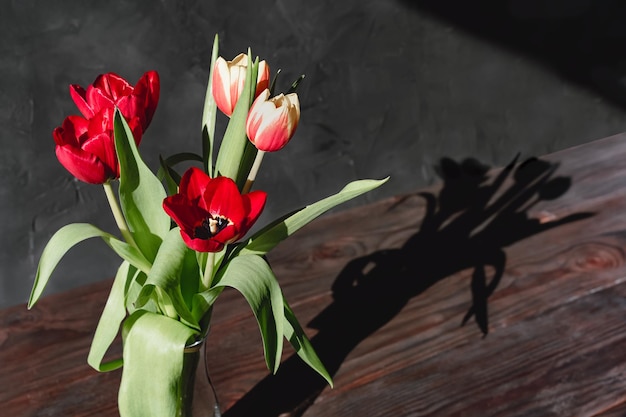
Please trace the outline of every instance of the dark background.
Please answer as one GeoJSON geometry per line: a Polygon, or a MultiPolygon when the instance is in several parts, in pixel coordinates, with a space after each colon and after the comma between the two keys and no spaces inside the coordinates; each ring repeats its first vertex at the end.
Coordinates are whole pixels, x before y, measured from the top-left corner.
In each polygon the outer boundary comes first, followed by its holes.
{"type": "MultiPolygon", "coordinates": [[[[281,152],[267,155],[256,186],[269,192],[268,208],[261,222],[336,191],[346,182],[359,178],[392,176],[387,185],[351,204],[361,204],[436,182],[435,166],[443,156],[459,160],[470,156],[490,165],[505,165],[519,151],[525,156],[537,156],[626,130],[625,7],[620,1],[552,0],[465,1],[336,0],[255,2],[250,0],[208,1],[12,1],[2,0],[0,19],[0,257],[0,307],[26,302],[42,249],[55,230],[71,222],[90,222],[110,232],[116,231],[101,187],[75,181],[56,160],[51,132],[69,114],[78,113],[68,93],[69,83],[89,84],[98,74],[113,71],[135,83],[145,70],[157,69],[162,81],[161,99],[154,119],[141,144],[142,154],[151,167],[157,167],[158,156],[184,151],[200,152],[200,119],[208,74],[211,44],[215,33],[221,36],[221,54],[230,59],[250,46],[273,69],[283,69],[279,91],[302,73],[307,75],[299,90],[303,116],[295,139],[281,152]]],[[[53,276],[47,294],[113,276],[119,260],[102,242],[93,239],[70,251],[53,276]]]]}

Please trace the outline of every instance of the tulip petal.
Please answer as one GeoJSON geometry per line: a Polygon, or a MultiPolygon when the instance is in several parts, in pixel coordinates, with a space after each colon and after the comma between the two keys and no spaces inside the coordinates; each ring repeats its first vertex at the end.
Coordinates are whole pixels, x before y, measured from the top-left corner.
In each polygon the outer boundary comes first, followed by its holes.
{"type": "Polygon", "coordinates": [[[247,215],[242,224],[239,237],[243,237],[257,220],[265,206],[267,195],[265,192],[256,190],[246,194],[242,195],[243,205],[247,215]]]}
{"type": "Polygon", "coordinates": [[[274,104],[270,102],[266,102],[260,107],[255,119],[252,120],[253,130],[256,129],[256,134],[254,144],[260,150],[272,152],[282,149],[287,143],[289,139],[289,119],[288,108],[284,107],[276,108],[274,104]]]}
{"type": "Polygon", "coordinates": [[[231,106],[230,113],[232,114],[239,98],[243,90],[245,85],[245,81],[247,73],[247,68],[243,66],[238,65],[230,67],[230,100],[231,106]]]}
{"type": "Polygon", "coordinates": [[[114,142],[110,135],[106,133],[102,133],[94,136],[90,136],[87,140],[81,147],[85,152],[94,156],[103,163],[116,178],[119,177],[119,167],[114,142]]]}
{"type": "Polygon", "coordinates": [[[132,132],[134,141],[135,141],[136,145],[140,144],[143,132],[141,121],[140,122],[139,117],[136,116],[130,119],[124,119],[126,120],[128,125],[132,132]]]}
{"type": "Polygon", "coordinates": [[[93,110],[94,114],[98,113],[104,109],[109,108],[114,108],[115,102],[100,89],[93,86],[88,86],[86,93],[86,99],[88,103],[93,110]]]}
{"type": "Polygon", "coordinates": [[[141,119],[145,119],[143,107],[143,103],[140,103],[141,99],[133,95],[129,95],[119,99],[116,105],[126,120],[133,117],[138,117],[141,119]]]}
{"type": "Polygon", "coordinates": [[[239,225],[245,217],[245,214],[241,195],[235,183],[230,178],[224,177],[218,177],[211,180],[206,187],[203,198],[208,204],[207,210],[213,217],[218,216],[225,217],[232,221],[234,224],[239,225]]]}
{"type": "Polygon", "coordinates": [[[85,89],[78,85],[72,84],[70,87],[70,94],[72,99],[78,108],[81,113],[84,117],[89,118],[93,117],[94,113],[93,109],[88,103],[86,99],[86,93],[85,89]]]}
{"type": "Polygon", "coordinates": [[[210,177],[197,167],[191,167],[184,173],[179,185],[179,193],[186,196],[189,201],[197,202],[195,203],[208,212],[208,209],[205,204],[204,200],[201,199],[208,184],[211,180],[210,177]]]}
{"type": "Polygon", "coordinates": [[[55,149],[56,155],[60,163],[74,176],[78,179],[87,183],[94,184],[102,184],[110,179],[115,177],[100,160],[95,155],[89,154],[78,148],[67,145],[63,146],[58,145],[55,149]]]}
{"type": "Polygon", "coordinates": [[[134,89],[125,79],[114,73],[110,72],[110,73],[99,75],[93,83],[93,87],[101,91],[106,96],[115,103],[122,97],[132,94],[134,89]]]}
{"type": "Polygon", "coordinates": [[[181,230],[181,235],[184,241],[188,247],[194,250],[201,252],[219,252],[224,248],[225,244],[217,241],[213,239],[194,239],[189,236],[181,230]]]}
{"type": "Polygon", "coordinates": [[[53,133],[53,137],[57,145],[69,145],[77,147],[80,147],[81,141],[81,137],[88,131],[89,121],[79,116],[68,116],[64,121],[62,126],[54,129],[53,133]]]}
{"type": "Polygon", "coordinates": [[[261,61],[258,66],[257,81],[257,86],[255,92],[255,98],[259,96],[264,90],[269,88],[270,70],[269,66],[265,61],[261,61]]]}
{"type": "Polygon", "coordinates": [[[160,94],[160,81],[158,73],[155,71],[149,71],[144,73],[137,83],[134,89],[133,95],[139,98],[140,105],[144,110],[144,130],[147,128],[151,121],[157,106],[160,94]]]}
{"type": "Polygon", "coordinates": [[[213,95],[217,106],[222,112],[228,116],[232,114],[234,107],[231,102],[230,87],[230,71],[227,62],[220,56],[216,61],[214,69],[212,83],[213,95]]]}
{"type": "Polygon", "coordinates": [[[184,195],[180,194],[177,194],[172,196],[165,198],[163,202],[163,207],[165,211],[179,226],[183,230],[192,237],[193,237],[196,225],[209,215],[208,213],[193,203],[184,195]]]}
{"type": "Polygon", "coordinates": [[[93,118],[89,119],[89,122],[87,134],[90,136],[94,136],[106,132],[112,132],[113,128],[114,108],[110,107],[106,108],[95,114],[93,118]]]}

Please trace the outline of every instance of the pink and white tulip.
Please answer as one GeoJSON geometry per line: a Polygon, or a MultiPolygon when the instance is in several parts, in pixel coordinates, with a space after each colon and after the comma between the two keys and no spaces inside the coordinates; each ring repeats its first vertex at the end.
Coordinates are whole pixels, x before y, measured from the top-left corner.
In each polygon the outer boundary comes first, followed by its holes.
{"type": "Polygon", "coordinates": [[[246,130],[249,140],[260,150],[266,152],[273,152],[282,149],[289,141],[295,132],[300,118],[300,107],[297,93],[283,94],[270,98],[270,92],[266,88],[258,97],[254,102],[249,112],[246,124],[246,130]]]}
{"type": "MultiPolygon", "coordinates": [[[[245,81],[247,70],[249,63],[248,55],[244,54],[240,54],[231,61],[227,61],[221,57],[216,60],[212,80],[212,91],[217,107],[225,114],[230,117],[234,110],[237,102],[244,88],[245,81]]],[[[255,93],[255,98],[265,89],[269,86],[270,71],[266,61],[261,61],[258,66],[257,81],[255,93]]]]}

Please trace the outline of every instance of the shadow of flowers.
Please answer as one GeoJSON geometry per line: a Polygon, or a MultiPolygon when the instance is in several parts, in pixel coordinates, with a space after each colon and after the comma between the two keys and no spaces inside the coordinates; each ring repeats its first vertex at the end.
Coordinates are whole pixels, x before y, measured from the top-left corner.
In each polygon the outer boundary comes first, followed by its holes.
{"type": "MultiPolygon", "coordinates": [[[[496,289],[504,273],[506,262],[505,247],[528,237],[565,224],[589,217],[592,213],[577,213],[557,220],[549,219],[539,220],[529,217],[528,211],[539,202],[559,198],[571,187],[571,179],[553,175],[559,165],[534,158],[518,163],[518,156],[508,166],[498,172],[490,172],[487,167],[472,159],[467,159],[459,163],[446,158],[441,161],[437,171],[444,181],[440,194],[419,193],[426,203],[426,210],[419,232],[409,238],[401,248],[378,251],[350,262],[341,272],[332,285],[333,301],[310,322],[309,326],[319,331],[310,341],[331,375],[335,375],[348,354],[360,343],[395,317],[411,299],[419,295],[434,284],[458,272],[469,268],[473,270],[470,287],[472,296],[472,303],[464,317],[459,319],[464,324],[472,318],[484,336],[489,332],[488,299],[496,289]]],[[[297,356],[293,355],[284,362],[276,375],[268,375],[225,413],[226,417],[255,416],[301,416],[326,387],[324,380],[307,367],[297,356]]]]}

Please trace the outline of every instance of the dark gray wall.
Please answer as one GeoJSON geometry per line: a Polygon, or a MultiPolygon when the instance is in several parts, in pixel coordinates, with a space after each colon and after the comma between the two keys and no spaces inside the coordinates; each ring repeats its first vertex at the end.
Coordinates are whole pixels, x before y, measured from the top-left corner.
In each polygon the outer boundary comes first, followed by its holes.
{"type": "MultiPolygon", "coordinates": [[[[283,68],[282,87],[303,72],[307,76],[300,90],[303,117],[295,139],[283,151],[267,156],[256,186],[271,193],[265,220],[338,190],[345,182],[358,178],[392,176],[387,186],[354,203],[358,204],[414,189],[435,181],[434,166],[441,157],[461,158],[474,157],[489,165],[504,165],[518,151],[527,156],[539,155],[623,131],[626,125],[621,93],[622,32],[624,12],[612,2],[567,1],[556,1],[548,9],[539,1],[419,1],[335,0],[258,2],[247,0],[211,1],[120,1],[4,2],[0,16],[0,219],[0,307],[26,301],[40,253],[53,232],[69,222],[89,222],[110,231],[115,230],[101,187],[76,182],[56,161],[51,131],[66,115],[77,113],[67,91],[70,83],[88,84],[100,73],[113,71],[135,82],[146,69],[159,70],[162,82],[161,100],[152,124],[143,139],[140,151],[154,168],[159,154],[199,150],[199,125],[208,72],[210,46],[215,32],[220,33],[222,54],[229,58],[251,46],[254,53],[268,60],[273,70],[283,68]]],[[[119,261],[102,242],[93,240],[71,251],[52,278],[47,294],[113,276],[119,261]]]]}

